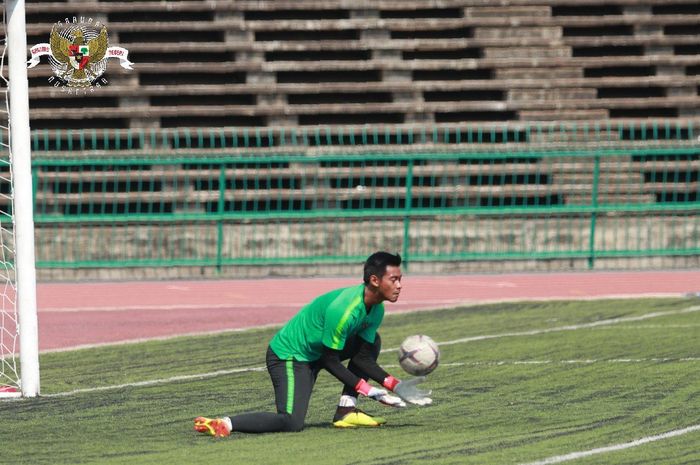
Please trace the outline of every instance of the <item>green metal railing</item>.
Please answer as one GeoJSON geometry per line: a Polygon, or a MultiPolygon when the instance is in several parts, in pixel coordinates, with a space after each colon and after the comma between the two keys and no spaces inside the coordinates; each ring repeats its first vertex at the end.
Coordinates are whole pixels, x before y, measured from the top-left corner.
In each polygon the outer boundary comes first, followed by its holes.
{"type": "Polygon", "coordinates": [[[33,133],[37,267],[49,268],[260,265],[357,262],[377,248],[400,251],[408,262],[485,260],[578,259],[593,267],[600,258],[623,257],[686,256],[700,254],[699,195],[700,149],[692,122],[677,121],[630,125],[547,125],[488,127],[389,127],[127,131],[37,131],[33,133]]]}

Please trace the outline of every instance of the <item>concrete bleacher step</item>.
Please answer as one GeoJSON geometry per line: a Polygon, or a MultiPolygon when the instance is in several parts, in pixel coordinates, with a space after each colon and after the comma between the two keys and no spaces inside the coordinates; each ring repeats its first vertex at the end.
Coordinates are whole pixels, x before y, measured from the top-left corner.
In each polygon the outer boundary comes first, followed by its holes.
{"type": "Polygon", "coordinates": [[[135,65],[131,72],[110,63],[107,76],[117,90],[105,89],[101,95],[117,99],[116,104],[88,99],[77,112],[74,95],[62,95],[46,83],[52,69],[45,63],[30,70],[33,128],[78,126],[73,114],[82,113],[96,125],[116,128],[247,125],[260,126],[321,124],[412,123],[581,120],[663,117],[676,118],[697,117],[700,59],[694,27],[700,19],[690,0],[640,2],[587,0],[548,0],[534,4],[525,0],[505,0],[495,3],[485,0],[410,0],[399,2],[360,0],[351,4],[343,0],[301,1],[100,1],[28,3],[30,45],[47,41],[53,23],[47,16],[72,18],[76,5],[108,24],[111,42],[129,49],[135,65]],[[204,95],[209,90],[213,95],[248,94],[257,104],[213,110],[211,104],[193,108],[185,96],[204,95]],[[352,102],[344,115],[339,105],[328,107],[320,94],[332,92],[389,92],[385,102],[352,102]],[[606,98],[598,93],[602,87],[607,96],[630,86],[640,88],[656,85],[658,95],[634,99],[606,98]],[[158,94],[172,98],[172,106],[163,108],[151,96],[158,94]],[[307,106],[296,105],[290,96],[303,93],[307,106]],[[428,92],[454,92],[437,96],[428,92]],[[171,107],[182,110],[176,117],[171,107]],[[93,107],[105,108],[101,115],[93,107]]]}

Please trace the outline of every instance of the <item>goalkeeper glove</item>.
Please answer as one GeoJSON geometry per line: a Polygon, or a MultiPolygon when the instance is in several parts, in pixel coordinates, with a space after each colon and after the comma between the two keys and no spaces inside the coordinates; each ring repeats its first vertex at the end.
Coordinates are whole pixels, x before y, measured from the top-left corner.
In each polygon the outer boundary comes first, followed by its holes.
{"type": "Polygon", "coordinates": [[[390,395],[386,390],[373,387],[363,379],[359,379],[361,380],[356,384],[355,389],[357,392],[374,400],[393,407],[405,407],[406,405],[400,397],[390,395]]]}
{"type": "Polygon", "coordinates": [[[415,405],[422,406],[429,405],[432,403],[432,399],[428,397],[432,391],[419,389],[415,386],[425,381],[425,376],[422,376],[410,379],[406,381],[400,381],[390,376],[385,379],[384,386],[390,389],[405,401],[415,405]]]}

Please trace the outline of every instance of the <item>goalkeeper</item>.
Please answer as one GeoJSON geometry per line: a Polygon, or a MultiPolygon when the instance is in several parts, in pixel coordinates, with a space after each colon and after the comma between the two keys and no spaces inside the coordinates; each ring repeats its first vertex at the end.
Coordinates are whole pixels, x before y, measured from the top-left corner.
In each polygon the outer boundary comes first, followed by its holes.
{"type": "Polygon", "coordinates": [[[332,425],[339,428],[375,427],[385,423],[385,419],[371,416],[357,408],[358,394],[392,407],[406,407],[406,402],[417,405],[431,404],[430,391],[423,391],[415,386],[425,378],[416,378],[402,382],[388,373],[376,363],[381,347],[381,340],[377,330],[384,316],[384,301],[397,302],[401,289],[401,256],[383,252],[375,252],[364,263],[364,283],[331,291],[316,298],[304,307],[275,334],[269,345],[266,356],[266,365],[274,388],[277,413],[267,412],[246,413],[218,418],[197,417],[194,422],[195,431],[219,437],[229,436],[231,432],[260,433],[302,430],[313,386],[321,369],[327,370],[344,385],[332,425]],[[371,379],[381,384],[382,388],[374,387],[367,382],[371,379]],[[350,359],[347,367],[341,362],[350,359]]]}

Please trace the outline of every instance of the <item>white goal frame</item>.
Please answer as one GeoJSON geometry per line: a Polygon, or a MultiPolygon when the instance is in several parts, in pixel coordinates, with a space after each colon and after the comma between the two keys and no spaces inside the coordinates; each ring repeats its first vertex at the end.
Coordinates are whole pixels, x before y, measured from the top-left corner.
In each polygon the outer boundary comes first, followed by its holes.
{"type": "Polygon", "coordinates": [[[20,373],[20,387],[22,397],[34,397],[40,394],[39,369],[37,302],[36,295],[36,280],[31,162],[31,147],[28,94],[26,17],[24,0],[5,0],[5,6],[9,91],[9,131],[13,200],[13,215],[15,246],[16,309],[18,318],[20,373]]]}

